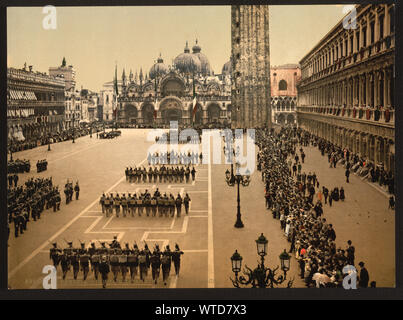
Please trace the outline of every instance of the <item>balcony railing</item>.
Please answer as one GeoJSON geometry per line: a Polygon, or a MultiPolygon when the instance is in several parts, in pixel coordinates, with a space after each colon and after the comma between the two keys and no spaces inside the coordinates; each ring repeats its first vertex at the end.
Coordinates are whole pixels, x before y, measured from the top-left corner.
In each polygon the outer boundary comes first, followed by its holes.
{"type": "Polygon", "coordinates": [[[337,59],[330,65],[326,67],[320,71],[310,75],[310,76],[303,78],[299,81],[299,85],[303,85],[310,82],[315,81],[328,75],[338,71],[342,69],[364,61],[374,56],[382,53],[386,51],[395,47],[395,34],[391,34],[381,39],[376,42],[361,48],[356,52],[351,53],[347,56],[342,57],[337,59]]]}
{"type": "Polygon", "coordinates": [[[394,109],[386,108],[379,109],[362,107],[349,107],[323,106],[297,106],[297,112],[313,113],[322,115],[331,116],[348,119],[353,119],[361,121],[370,121],[385,124],[389,124],[394,126],[395,111],[394,109]]]}

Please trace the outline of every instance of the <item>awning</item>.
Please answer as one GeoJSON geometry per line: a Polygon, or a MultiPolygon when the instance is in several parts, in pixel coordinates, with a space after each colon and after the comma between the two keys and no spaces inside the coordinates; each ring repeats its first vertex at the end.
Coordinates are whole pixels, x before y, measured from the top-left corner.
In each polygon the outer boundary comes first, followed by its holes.
{"type": "Polygon", "coordinates": [[[32,91],[13,90],[10,90],[9,93],[11,99],[14,100],[37,100],[35,93],[32,91]]]}

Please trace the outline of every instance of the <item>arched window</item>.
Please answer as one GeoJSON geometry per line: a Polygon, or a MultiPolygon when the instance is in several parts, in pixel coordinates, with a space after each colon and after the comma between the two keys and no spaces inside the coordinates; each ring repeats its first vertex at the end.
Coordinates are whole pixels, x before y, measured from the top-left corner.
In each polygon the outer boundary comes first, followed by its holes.
{"type": "Polygon", "coordinates": [[[284,80],[280,80],[279,84],[279,88],[280,92],[282,90],[287,90],[287,82],[284,80]]]}

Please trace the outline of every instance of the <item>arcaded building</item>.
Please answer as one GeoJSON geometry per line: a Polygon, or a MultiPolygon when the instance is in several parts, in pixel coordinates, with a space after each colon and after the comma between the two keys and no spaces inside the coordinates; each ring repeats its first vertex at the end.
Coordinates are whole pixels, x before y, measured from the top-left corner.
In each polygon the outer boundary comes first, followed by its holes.
{"type": "Polygon", "coordinates": [[[280,66],[273,66],[270,68],[271,96],[271,102],[272,122],[281,125],[292,125],[296,124],[297,117],[296,113],[297,99],[297,83],[301,77],[301,70],[298,64],[288,64],[280,66]]]}
{"type": "Polygon", "coordinates": [[[353,152],[358,154],[376,164],[383,164],[386,170],[394,170],[395,150],[395,109],[394,92],[395,74],[394,70],[395,62],[395,23],[394,6],[390,4],[356,6],[356,27],[353,23],[347,24],[350,28],[343,28],[343,19],[300,61],[302,77],[298,85],[298,124],[311,132],[353,152]]]}
{"type": "Polygon", "coordinates": [[[122,124],[132,124],[148,126],[169,125],[170,121],[176,121],[183,126],[214,124],[229,125],[231,118],[231,74],[226,70],[227,62],[221,74],[215,74],[211,68],[209,60],[196,40],[191,52],[187,42],[183,52],[174,59],[173,65],[166,65],[161,55],[147,73],[143,73],[142,68],[138,74],[133,75],[132,70],[127,77],[124,69],[121,79],[118,84],[119,88],[118,103],[118,121],[122,124]],[[194,108],[194,100],[196,103],[194,108]]]}
{"type": "Polygon", "coordinates": [[[270,91],[270,66],[269,43],[269,9],[268,5],[235,5],[231,7],[232,65],[232,128],[259,128],[271,126],[270,91]]]}

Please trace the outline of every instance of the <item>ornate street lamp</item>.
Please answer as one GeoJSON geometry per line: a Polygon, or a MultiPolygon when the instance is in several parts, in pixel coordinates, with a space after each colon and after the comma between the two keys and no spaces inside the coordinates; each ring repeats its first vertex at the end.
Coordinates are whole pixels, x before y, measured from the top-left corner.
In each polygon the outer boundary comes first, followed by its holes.
{"type": "MultiPolygon", "coordinates": [[[[245,276],[238,276],[241,270],[242,262],[242,257],[236,249],[235,253],[231,257],[232,270],[235,275],[235,279],[230,278],[234,287],[239,288],[242,286],[250,286],[253,288],[272,288],[275,286],[281,285],[286,279],[286,273],[290,268],[290,258],[291,258],[285,250],[280,255],[281,270],[283,271],[284,275],[280,275],[276,277],[276,273],[279,268],[278,265],[275,269],[268,268],[264,266],[264,258],[267,254],[267,247],[268,241],[263,234],[256,240],[258,254],[261,258],[261,263],[253,270],[246,266],[243,272],[245,276]]],[[[287,288],[291,287],[293,283],[293,278],[287,282],[287,288]]]]}
{"type": "MultiPolygon", "coordinates": [[[[237,185],[237,219],[235,225],[236,228],[241,228],[245,227],[241,219],[240,204],[240,186],[242,183],[242,186],[246,187],[249,185],[250,181],[250,174],[248,170],[245,175],[241,175],[238,170],[236,174],[234,176],[233,168],[233,164],[231,164],[231,171],[230,173],[227,169],[225,174],[227,185],[233,187],[236,183],[237,185]]],[[[238,164],[237,167],[238,169],[238,164]]]]}
{"type": "Polygon", "coordinates": [[[284,251],[279,256],[281,264],[281,268],[284,273],[284,277],[286,280],[286,275],[287,273],[290,269],[290,265],[291,257],[286,251],[286,249],[284,249],[284,251]]]}

